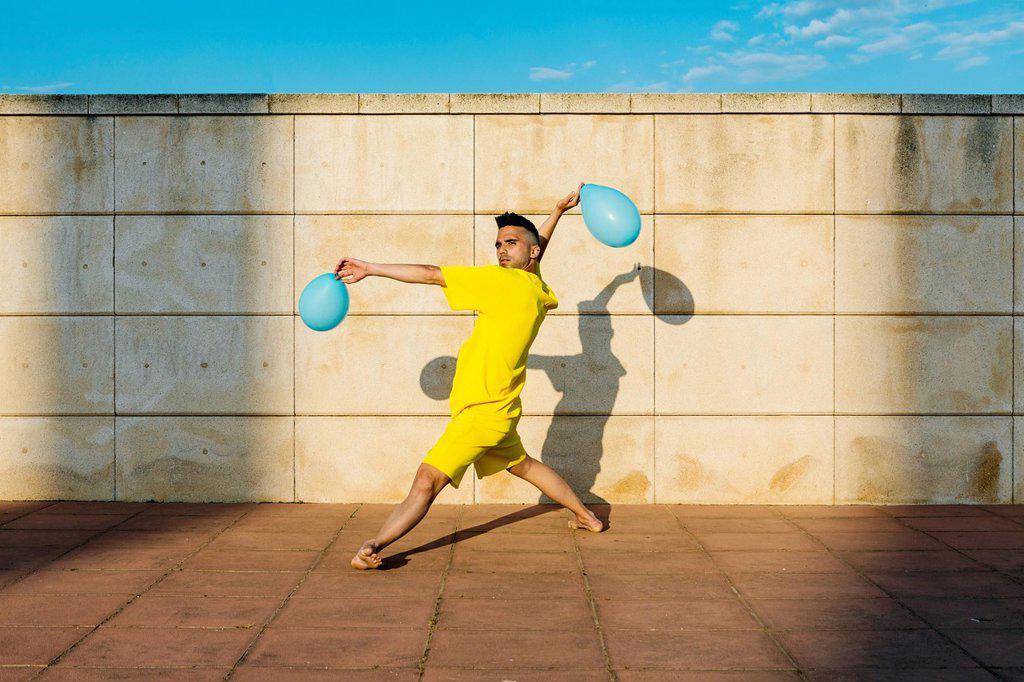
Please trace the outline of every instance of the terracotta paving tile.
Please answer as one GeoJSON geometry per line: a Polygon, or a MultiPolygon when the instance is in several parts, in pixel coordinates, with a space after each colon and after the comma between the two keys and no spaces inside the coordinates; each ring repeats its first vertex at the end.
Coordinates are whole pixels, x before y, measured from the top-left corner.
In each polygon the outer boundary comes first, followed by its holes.
{"type": "Polygon", "coordinates": [[[508,682],[512,680],[516,682],[593,682],[597,680],[609,680],[609,675],[605,670],[596,668],[581,670],[558,668],[535,669],[509,668],[474,669],[430,666],[429,662],[424,673],[423,682],[508,682]]]}
{"type": "Polygon", "coordinates": [[[1024,549],[1024,527],[1019,531],[1008,532],[996,531],[966,532],[933,532],[935,538],[957,549],[1024,549]]]}
{"type": "Polygon", "coordinates": [[[489,551],[510,552],[518,551],[573,552],[573,542],[570,534],[536,533],[470,533],[459,531],[456,536],[455,543],[457,550],[489,551]]]}
{"type": "Polygon", "coordinates": [[[936,632],[928,630],[901,630],[877,631],[780,631],[776,636],[801,666],[816,668],[969,668],[977,666],[970,658],[936,632]]]}
{"type": "Polygon", "coordinates": [[[750,598],[772,599],[770,598],[824,599],[846,597],[876,598],[886,596],[883,592],[866,580],[850,570],[845,573],[820,573],[808,574],[786,573],[732,573],[730,576],[739,590],[750,598]]]}
{"type": "Polygon", "coordinates": [[[848,567],[830,553],[819,551],[714,551],[710,553],[717,567],[726,573],[745,572],[836,573],[845,573],[849,571],[848,567]]]}
{"type": "Polygon", "coordinates": [[[260,532],[314,534],[321,533],[329,535],[339,531],[345,524],[346,519],[340,518],[262,518],[249,515],[232,524],[232,532],[260,532]]]}
{"type": "Polygon", "coordinates": [[[205,548],[200,550],[182,564],[182,569],[225,571],[303,572],[310,568],[319,555],[318,551],[308,550],[282,551],[272,550],[220,550],[205,548]]]}
{"type": "Polygon", "coordinates": [[[794,519],[794,524],[813,534],[821,532],[887,532],[906,531],[907,527],[900,520],[890,517],[872,516],[864,517],[839,517],[805,518],[794,519]]]}
{"type": "Polygon", "coordinates": [[[559,666],[576,669],[591,668],[603,671],[605,667],[597,633],[592,629],[583,632],[566,630],[554,631],[510,630],[437,630],[432,637],[428,659],[428,666],[448,667],[507,668],[524,669],[550,666],[552,661],[557,661],[559,666]]]}
{"type": "Polygon", "coordinates": [[[980,629],[1015,629],[1024,630],[1024,599],[995,599],[975,598],[961,599],[939,598],[916,598],[902,600],[905,605],[937,628],[980,629]]]}
{"type": "Polygon", "coordinates": [[[139,502],[87,501],[59,501],[45,507],[42,513],[73,514],[81,513],[88,514],[116,514],[121,515],[141,512],[154,505],[149,503],[139,502]]]}
{"type": "Polygon", "coordinates": [[[174,667],[190,665],[217,667],[231,666],[236,662],[256,634],[254,630],[246,629],[152,628],[123,628],[102,626],[75,647],[62,661],[64,665],[75,667],[174,667]]]}
{"type": "Polygon", "coordinates": [[[13,583],[21,578],[28,573],[28,569],[0,569],[0,589],[1,589],[13,583]]]}
{"type": "MultiPolygon", "coordinates": [[[[336,682],[344,679],[337,670],[308,668],[256,667],[239,667],[231,678],[232,682],[336,682]]],[[[419,675],[417,669],[407,668],[392,668],[390,669],[364,669],[352,672],[352,678],[362,682],[417,682],[419,675]]]]}
{"type": "Polygon", "coordinates": [[[922,573],[889,573],[873,572],[866,575],[882,588],[891,592],[898,597],[988,597],[992,598],[1009,597],[1024,597],[1024,585],[1014,582],[1007,577],[994,572],[922,573]]]}
{"type": "Polygon", "coordinates": [[[964,550],[964,553],[973,559],[985,565],[1001,571],[1012,572],[1024,572],[1024,550],[1006,550],[997,549],[993,550],[964,550]]]}
{"type": "Polygon", "coordinates": [[[83,530],[47,530],[37,529],[27,530],[10,529],[6,527],[0,529],[0,547],[38,547],[51,546],[69,548],[81,544],[96,535],[97,531],[83,530]]]}
{"type": "Polygon", "coordinates": [[[323,667],[333,668],[396,667],[415,668],[422,654],[427,640],[426,629],[393,629],[381,630],[359,629],[335,630],[272,628],[264,632],[250,652],[243,666],[323,667]]]}
{"type": "Polygon", "coordinates": [[[147,505],[141,514],[161,516],[213,516],[228,519],[237,518],[257,507],[257,503],[188,503],[167,502],[147,505]]]}
{"type": "Polygon", "coordinates": [[[578,561],[575,553],[556,551],[549,552],[499,551],[484,551],[462,548],[457,545],[452,560],[450,571],[505,572],[514,572],[535,573],[554,572],[558,573],[578,569],[578,561]]]}
{"type": "Polygon", "coordinates": [[[742,519],[695,518],[683,520],[683,524],[686,530],[691,532],[699,538],[712,534],[727,533],[793,533],[799,530],[792,522],[782,519],[764,519],[758,518],[742,519]]]}
{"type": "Polygon", "coordinates": [[[283,532],[261,532],[236,530],[231,528],[220,535],[207,546],[213,549],[221,550],[236,549],[294,550],[323,550],[333,538],[333,532],[321,531],[305,533],[283,532]]]}
{"type": "Polygon", "coordinates": [[[4,529],[41,529],[64,530],[102,530],[116,526],[132,516],[130,514],[52,514],[39,512],[25,515],[4,525],[4,529]]]}
{"type": "MultiPolygon", "coordinates": [[[[459,523],[459,530],[466,532],[511,533],[545,533],[566,534],[570,531],[567,524],[569,516],[565,514],[545,514],[540,516],[526,519],[513,519],[509,520],[497,519],[472,523],[459,523]]],[[[451,525],[455,524],[454,520],[447,522],[451,525]]]]}
{"type": "Polygon", "coordinates": [[[271,623],[273,628],[412,628],[425,631],[433,614],[436,598],[433,594],[420,597],[362,597],[354,595],[342,598],[312,598],[292,597],[271,623]]]}
{"type": "Polygon", "coordinates": [[[937,550],[948,549],[945,545],[919,531],[908,530],[896,532],[820,532],[814,535],[831,549],[839,551],[892,550],[937,550]]]}
{"type": "Polygon", "coordinates": [[[1014,517],[1019,517],[1024,516],[1024,505],[1018,503],[1018,504],[985,505],[981,505],[985,510],[999,515],[1014,517]]]}
{"type": "Polygon", "coordinates": [[[751,607],[764,621],[769,628],[775,630],[859,630],[884,629],[909,629],[928,628],[927,624],[913,615],[893,599],[885,598],[823,598],[819,599],[750,599],[751,607]]]}
{"type": "Polygon", "coordinates": [[[740,550],[744,551],[763,550],[809,551],[824,550],[823,546],[801,532],[792,533],[714,533],[706,534],[700,537],[700,541],[708,551],[740,550]]]}
{"type": "Polygon", "coordinates": [[[183,570],[173,572],[152,588],[152,594],[179,594],[197,596],[268,596],[284,598],[302,578],[302,574],[294,573],[189,571],[183,570]]]}
{"type": "Polygon", "coordinates": [[[581,532],[576,535],[581,551],[608,550],[618,550],[638,552],[653,552],[691,550],[699,549],[699,545],[693,537],[681,531],[674,533],[648,534],[638,533],[620,533],[610,530],[606,532],[597,533],[581,532]]]}
{"type": "Polygon", "coordinates": [[[130,596],[144,590],[163,575],[162,571],[116,570],[101,571],[83,570],[75,570],[63,571],[49,568],[35,572],[13,585],[9,585],[4,588],[4,595],[19,594],[114,594],[130,596]]]}
{"type": "Polygon", "coordinates": [[[789,682],[801,679],[797,671],[777,670],[753,670],[719,671],[697,670],[692,671],[648,669],[617,669],[616,674],[620,682],[751,682],[789,682]]]}
{"type": "Polygon", "coordinates": [[[11,595],[0,592],[0,626],[96,626],[125,603],[130,597],[126,595],[11,595]]]}
{"type": "Polygon", "coordinates": [[[691,600],[667,598],[650,600],[596,600],[596,607],[602,629],[679,630],[709,630],[760,629],[759,622],[738,599],[706,599],[691,600]]]}
{"type": "Polygon", "coordinates": [[[112,529],[96,536],[86,544],[91,547],[109,549],[193,549],[206,542],[215,536],[216,532],[178,531],[143,531],[112,529]]]}
{"type": "Polygon", "coordinates": [[[46,665],[88,632],[90,628],[62,627],[0,627],[0,665],[46,665]]]}
{"type": "Polygon", "coordinates": [[[195,627],[218,628],[262,626],[271,617],[280,605],[281,599],[277,597],[197,597],[181,595],[160,595],[148,593],[140,596],[105,625],[109,627],[144,626],[171,627],[195,627]]]}
{"type": "Polygon", "coordinates": [[[791,664],[764,632],[746,631],[692,631],[682,632],[627,630],[607,630],[605,634],[608,650],[613,667],[689,668],[708,669],[737,668],[790,668],[791,664]]]}
{"type": "Polygon", "coordinates": [[[572,632],[582,632],[594,629],[593,615],[588,600],[581,594],[574,598],[552,599],[540,599],[524,597],[514,599],[476,598],[447,598],[442,600],[437,627],[445,629],[485,630],[493,629],[524,630],[566,630],[572,632]]]}
{"type": "Polygon", "coordinates": [[[941,517],[964,516],[989,516],[989,510],[983,505],[891,505],[878,507],[878,509],[895,517],[925,517],[934,516],[941,517]]]}
{"type": "Polygon", "coordinates": [[[16,667],[0,667],[0,682],[27,682],[35,677],[40,670],[46,670],[41,666],[20,666],[16,667]]]}
{"type": "Polygon", "coordinates": [[[50,506],[55,503],[53,501],[37,500],[16,500],[6,501],[0,500],[0,513],[9,513],[20,514],[27,513],[50,506]]]}
{"type": "Polygon", "coordinates": [[[980,660],[984,665],[1002,667],[1024,667],[1024,629],[1006,630],[987,630],[972,629],[968,630],[943,630],[944,634],[949,636],[971,654],[980,660]]]}
{"type": "Polygon", "coordinates": [[[703,505],[671,504],[665,506],[672,513],[681,518],[781,518],[777,509],[769,506],[755,505],[703,505]]]}
{"type": "Polygon", "coordinates": [[[127,531],[149,531],[212,534],[224,529],[232,524],[233,518],[212,515],[204,516],[179,516],[171,515],[139,514],[120,524],[117,529],[127,531]]]}
{"type": "Polygon", "coordinates": [[[86,668],[66,667],[59,665],[48,669],[39,678],[46,682],[106,682],[110,681],[131,682],[149,682],[156,680],[163,682],[215,682],[223,680],[230,668],[191,667],[185,668],[86,668]]]}
{"type": "Polygon", "coordinates": [[[572,598],[585,593],[581,576],[578,572],[529,574],[517,573],[495,573],[458,572],[447,575],[444,591],[444,598],[471,597],[517,598],[526,595],[539,598],[572,598]]]}
{"type": "Polygon", "coordinates": [[[721,599],[734,598],[735,594],[730,587],[724,575],[713,573],[686,573],[670,575],[654,574],[630,574],[619,572],[588,572],[588,577],[595,599],[611,599],[615,600],[638,599],[721,599]]]}
{"type": "Polygon", "coordinates": [[[66,551],[62,548],[46,547],[1,547],[0,552],[0,569],[37,568],[55,559],[66,551]]]}
{"type": "Polygon", "coordinates": [[[108,548],[87,545],[71,551],[51,563],[49,567],[59,570],[87,569],[158,570],[164,571],[173,567],[185,558],[190,550],[186,548],[165,549],[153,548],[108,548]]]}
{"type": "Polygon", "coordinates": [[[869,517],[883,517],[888,515],[886,509],[880,506],[858,505],[780,505],[772,508],[786,518],[796,519],[801,518],[846,518],[869,517]]]}
{"type": "Polygon", "coordinates": [[[306,579],[295,593],[296,597],[322,598],[327,597],[412,597],[435,598],[440,587],[440,575],[426,572],[404,573],[400,571],[358,571],[353,569],[346,573],[313,573],[306,579]]]}
{"type": "Polygon", "coordinates": [[[837,556],[848,562],[857,569],[869,572],[878,571],[904,572],[979,571],[986,570],[985,566],[953,550],[918,550],[916,551],[850,551],[836,552],[837,556]]]}
{"type": "Polygon", "coordinates": [[[650,573],[713,572],[717,570],[713,562],[705,553],[695,550],[655,552],[648,552],[638,557],[636,553],[620,550],[591,551],[582,552],[584,565],[586,571],[603,572],[612,572],[618,570],[627,570],[631,573],[650,573]]]}
{"type": "Polygon", "coordinates": [[[1024,527],[1010,519],[992,515],[984,516],[925,517],[921,518],[907,518],[902,520],[906,525],[920,530],[931,532],[936,531],[949,531],[953,532],[962,531],[1015,531],[1024,533],[1024,527]]]}

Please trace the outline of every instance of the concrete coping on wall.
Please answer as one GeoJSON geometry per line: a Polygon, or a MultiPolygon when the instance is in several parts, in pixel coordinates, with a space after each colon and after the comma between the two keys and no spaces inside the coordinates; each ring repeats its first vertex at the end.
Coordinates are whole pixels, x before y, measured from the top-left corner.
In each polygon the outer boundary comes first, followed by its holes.
{"type": "Polygon", "coordinates": [[[923,94],[766,92],[758,93],[424,93],[190,94],[0,95],[0,115],[136,115],[187,114],[519,114],[557,113],[572,114],[711,113],[812,113],[994,115],[1024,114],[1024,94],[923,94]]]}

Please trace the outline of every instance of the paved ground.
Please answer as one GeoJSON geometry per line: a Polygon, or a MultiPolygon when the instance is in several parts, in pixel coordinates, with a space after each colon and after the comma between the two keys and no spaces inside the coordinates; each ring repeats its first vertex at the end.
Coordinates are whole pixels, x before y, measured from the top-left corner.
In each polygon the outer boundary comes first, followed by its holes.
{"type": "Polygon", "coordinates": [[[384,505],[212,505],[0,501],[0,682],[25,679],[324,680],[738,680],[841,679],[943,680],[1024,679],[1024,507],[794,507],[616,506],[594,510],[611,524],[601,535],[568,530],[563,512],[547,506],[435,506],[421,525],[392,548],[384,571],[356,572],[347,561],[392,508],[384,505]]]}

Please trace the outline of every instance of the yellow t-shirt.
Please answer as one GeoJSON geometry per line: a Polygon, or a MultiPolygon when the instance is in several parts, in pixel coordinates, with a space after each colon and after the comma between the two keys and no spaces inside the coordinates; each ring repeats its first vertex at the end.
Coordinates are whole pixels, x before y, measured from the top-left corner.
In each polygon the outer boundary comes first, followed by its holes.
{"type": "Polygon", "coordinates": [[[482,419],[509,419],[521,415],[520,394],[524,384],[529,349],[548,310],[556,308],[558,301],[554,293],[538,274],[515,268],[489,266],[440,266],[446,283],[443,291],[452,310],[474,310],[478,313],[472,333],[459,350],[455,375],[449,401],[453,418],[466,408],[482,419]]]}

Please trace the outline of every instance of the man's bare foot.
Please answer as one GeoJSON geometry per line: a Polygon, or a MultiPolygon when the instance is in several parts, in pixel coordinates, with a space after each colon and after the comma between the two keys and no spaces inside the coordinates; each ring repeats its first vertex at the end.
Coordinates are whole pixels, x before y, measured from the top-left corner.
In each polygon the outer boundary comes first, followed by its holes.
{"type": "Polygon", "coordinates": [[[584,517],[576,515],[568,521],[569,527],[575,529],[584,529],[593,532],[598,533],[603,530],[603,524],[593,513],[588,511],[588,516],[584,517]]]}
{"type": "Polygon", "coordinates": [[[376,568],[381,565],[382,560],[377,553],[377,549],[372,541],[366,541],[360,548],[352,559],[351,564],[353,568],[361,570],[376,568]]]}

